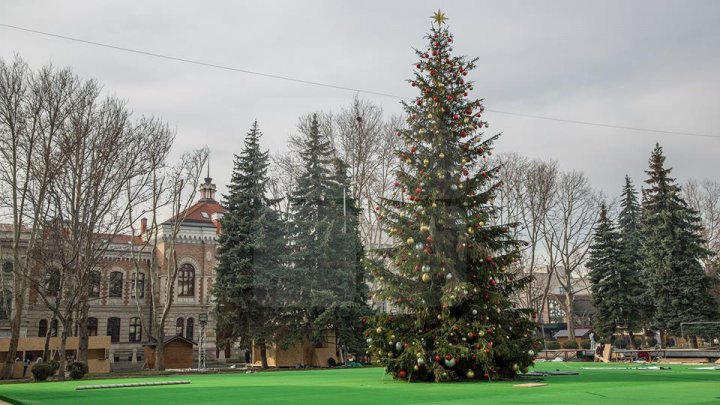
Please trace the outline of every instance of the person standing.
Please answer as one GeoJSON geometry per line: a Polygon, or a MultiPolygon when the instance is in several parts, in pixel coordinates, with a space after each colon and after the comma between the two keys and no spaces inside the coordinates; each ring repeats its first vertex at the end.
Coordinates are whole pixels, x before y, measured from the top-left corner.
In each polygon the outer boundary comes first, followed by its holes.
{"type": "Polygon", "coordinates": [[[25,357],[23,363],[23,377],[27,376],[26,375],[27,370],[31,361],[32,361],[33,357],[32,353],[28,353],[25,357]]]}

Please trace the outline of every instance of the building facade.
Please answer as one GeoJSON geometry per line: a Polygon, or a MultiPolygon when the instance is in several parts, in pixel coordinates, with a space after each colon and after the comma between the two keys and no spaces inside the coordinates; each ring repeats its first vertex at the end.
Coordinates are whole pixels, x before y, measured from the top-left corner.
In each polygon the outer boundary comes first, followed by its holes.
{"type": "MultiPolygon", "coordinates": [[[[150,299],[150,261],[153,250],[146,246],[148,234],[147,221],[142,219],[140,235],[108,235],[108,249],[96,269],[90,274],[87,294],[89,306],[87,326],[89,336],[111,336],[110,362],[119,364],[134,364],[138,369],[145,362],[143,346],[149,343],[149,331],[143,329],[151,327],[150,299]]],[[[183,215],[178,234],[174,241],[179,272],[174,284],[173,301],[164,329],[166,336],[179,336],[194,342],[200,341],[201,319],[207,319],[205,331],[207,360],[216,359],[215,330],[212,290],[215,278],[217,240],[223,208],[215,198],[216,188],[209,176],[200,188],[200,198],[183,215]]],[[[45,337],[47,333],[57,336],[58,324],[34,289],[26,291],[25,308],[21,331],[21,337],[45,337]]],[[[158,264],[160,285],[159,306],[165,305],[167,273],[167,258],[170,248],[170,233],[175,219],[170,219],[159,225],[155,259],[158,264]]],[[[2,274],[2,305],[0,309],[0,338],[10,336],[8,300],[12,291],[12,262],[4,258],[2,274]]],[[[12,227],[0,227],[2,242],[8,252],[7,240],[12,227]]],[[[44,269],[47,283],[52,283],[54,268],[44,269]]],[[[78,335],[76,324],[69,335],[78,335]]]]}

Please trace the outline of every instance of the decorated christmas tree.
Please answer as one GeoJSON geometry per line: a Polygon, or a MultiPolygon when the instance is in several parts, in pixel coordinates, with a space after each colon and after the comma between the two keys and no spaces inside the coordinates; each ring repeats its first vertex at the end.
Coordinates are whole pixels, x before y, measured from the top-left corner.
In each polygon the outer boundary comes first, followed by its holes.
{"type": "Polygon", "coordinates": [[[376,299],[386,300],[393,309],[390,313],[373,318],[366,333],[372,357],[396,378],[414,381],[448,381],[466,379],[510,378],[532,364],[535,324],[531,310],[518,308],[511,296],[531,281],[509,271],[509,265],[519,258],[519,242],[512,238],[509,231],[514,224],[498,224],[494,196],[500,184],[496,179],[499,170],[487,158],[498,135],[485,137],[482,130],[489,125],[483,119],[482,101],[468,98],[474,84],[465,78],[477,61],[452,55],[453,37],[445,25],[446,16],[438,10],[429,34],[427,50],[416,50],[419,57],[414,78],[409,83],[420,90],[420,96],[412,103],[403,104],[408,117],[406,128],[397,131],[405,146],[396,152],[401,164],[396,176],[394,197],[383,201],[378,209],[386,230],[396,241],[394,247],[378,254],[368,265],[379,287],[375,292],[376,299]]]}

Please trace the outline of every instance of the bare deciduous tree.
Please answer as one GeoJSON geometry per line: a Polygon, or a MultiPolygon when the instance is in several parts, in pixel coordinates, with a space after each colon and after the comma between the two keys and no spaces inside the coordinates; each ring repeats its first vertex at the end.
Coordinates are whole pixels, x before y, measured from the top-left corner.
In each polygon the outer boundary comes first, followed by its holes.
{"type": "Polygon", "coordinates": [[[48,66],[36,73],[30,70],[24,61],[17,57],[11,64],[0,60],[0,180],[5,196],[5,205],[9,207],[12,226],[11,256],[13,265],[11,331],[8,353],[2,372],[2,379],[12,377],[20,334],[23,311],[32,261],[29,252],[34,251],[36,243],[41,236],[41,230],[48,207],[47,200],[51,184],[56,174],[56,159],[64,158],[56,154],[60,136],[65,129],[66,120],[73,106],[78,81],[66,70],[58,71],[48,66]]]}
{"type": "MultiPolygon", "coordinates": [[[[149,293],[148,308],[150,325],[145,324],[142,305],[138,298],[140,294],[135,294],[138,313],[145,330],[156,345],[155,358],[155,369],[164,370],[164,355],[165,325],[175,298],[175,286],[180,268],[178,261],[176,244],[189,208],[194,203],[203,170],[208,158],[208,150],[206,148],[183,154],[175,166],[168,168],[164,167],[164,155],[157,155],[153,165],[150,183],[151,203],[147,212],[151,218],[148,234],[142,235],[143,243],[132,248],[131,252],[135,265],[136,278],[143,267],[147,266],[149,270],[149,293]],[[170,207],[171,220],[162,223],[158,222],[159,212],[170,207]],[[163,250],[160,249],[159,243],[163,243],[163,250]],[[147,256],[143,256],[143,252],[147,252],[147,256]]],[[[131,218],[132,228],[136,229],[131,218]]]]}
{"type": "Polygon", "coordinates": [[[699,182],[695,180],[688,181],[683,189],[688,205],[700,214],[702,225],[703,238],[706,242],[706,248],[715,254],[715,255],[705,262],[705,268],[708,273],[713,274],[717,273],[720,259],[720,181],[707,179],[699,182]]]}
{"type": "Polygon", "coordinates": [[[501,209],[501,222],[515,222],[519,224],[515,236],[524,242],[521,258],[515,270],[526,276],[531,276],[533,280],[527,289],[519,292],[518,301],[525,307],[532,308],[538,313],[543,313],[547,302],[547,296],[551,284],[552,270],[547,264],[547,258],[544,254],[544,234],[549,212],[555,203],[558,172],[557,161],[532,160],[514,153],[499,155],[496,159],[502,167],[501,173],[503,185],[498,195],[501,209]]]}
{"type": "Polygon", "coordinates": [[[560,173],[558,180],[556,192],[556,201],[551,208],[547,219],[543,227],[543,233],[549,269],[564,290],[565,300],[561,302],[565,312],[569,339],[574,341],[574,299],[575,295],[587,290],[588,286],[585,280],[585,273],[584,262],[592,240],[594,227],[597,221],[600,201],[600,197],[591,187],[586,176],[578,171],[560,173]]]}

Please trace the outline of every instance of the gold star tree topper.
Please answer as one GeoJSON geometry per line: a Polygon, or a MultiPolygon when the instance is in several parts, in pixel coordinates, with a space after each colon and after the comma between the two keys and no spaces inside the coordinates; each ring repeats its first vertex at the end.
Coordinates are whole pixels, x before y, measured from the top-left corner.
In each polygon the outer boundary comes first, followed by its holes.
{"type": "Polygon", "coordinates": [[[438,9],[433,15],[431,18],[432,19],[439,25],[440,25],[444,24],[447,19],[448,19],[445,14],[445,13],[438,9]]]}

